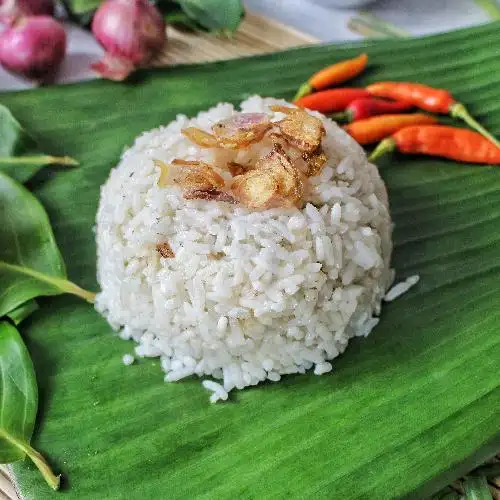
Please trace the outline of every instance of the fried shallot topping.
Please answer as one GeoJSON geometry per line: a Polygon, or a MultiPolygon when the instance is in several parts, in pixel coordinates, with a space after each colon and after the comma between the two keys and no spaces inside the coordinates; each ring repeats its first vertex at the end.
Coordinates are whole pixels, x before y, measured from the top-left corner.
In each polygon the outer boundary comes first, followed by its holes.
{"type": "Polygon", "coordinates": [[[173,166],[181,167],[181,173],[175,180],[180,186],[186,189],[193,189],[206,190],[223,187],[225,183],[223,178],[216,172],[211,165],[201,161],[188,161],[179,159],[175,159],[171,162],[173,166]]]}
{"type": "Polygon", "coordinates": [[[183,196],[186,199],[190,200],[199,199],[213,201],[218,201],[236,204],[237,200],[229,193],[224,191],[219,190],[215,188],[211,188],[209,189],[191,189],[184,191],[183,196]]]}
{"type": "Polygon", "coordinates": [[[223,178],[207,163],[200,161],[191,161],[179,159],[174,159],[171,164],[167,164],[159,160],[154,160],[155,165],[160,168],[161,172],[158,184],[161,188],[170,185],[177,185],[183,188],[183,198],[191,200],[198,199],[236,203],[238,202],[231,194],[223,190],[225,183],[223,178]]]}
{"type": "Polygon", "coordinates": [[[241,145],[239,146],[248,145],[260,141],[271,127],[271,124],[268,115],[264,113],[239,113],[227,119],[218,122],[211,128],[219,141],[229,141],[241,145]]]}
{"type": "Polygon", "coordinates": [[[161,160],[153,159],[153,162],[156,167],[159,168],[160,172],[160,176],[158,180],[158,186],[161,187],[165,187],[172,183],[170,178],[171,170],[170,168],[169,170],[169,165],[161,160]]]}
{"type": "Polygon", "coordinates": [[[164,242],[156,245],[156,251],[164,258],[175,258],[175,255],[173,251],[168,242],[164,242]]]}
{"type": "Polygon", "coordinates": [[[306,176],[310,177],[318,175],[322,169],[324,165],[328,160],[328,158],[324,152],[320,150],[312,154],[303,153],[303,158],[307,165],[307,169],[306,176]]]}
{"type": "Polygon", "coordinates": [[[239,175],[242,175],[252,169],[254,167],[245,165],[232,161],[227,164],[227,168],[233,177],[235,177],[239,175]]]}
{"type": "Polygon", "coordinates": [[[217,148],[222,147],[215,136],[202,130],[195,127],[189,127],[182,130],[182,134],[186,137],[192,142],[203,148],[217,148]]]}
{"type": "Polygon", "coordinates": [[[284,119],[276,123],[276,125],[287,142],[301,151],[301,152],[310,154],[315,152],[320,148],[322,139],[325,133],[324,127],[320,119],[311,115],[307,112],[298,108],[294,108],[278,105],[274,105],[269,108],[276,112],[281,112],[287,115],[284,119]]]}
{"type": "Polygon", "coordinates": [[[290,204],[294,204],[302,198],[303,194],[303,186],[299,170],[293,164],[281,145],[275,144],[273,150],[267,155],[257,161],[255,169],[260,170],[266,170],[270,172],[277,178],[279,185],[279,193],[283,198],[288,200],[290,204]]]}
{"type": "Polygon", "coordinates": [[[169,165],[160,160],[154,160],[154,163],[161,171],[158,183],[159,187],[164,187],[176,184],[185,189],[210,189],[224,187],[224,179],[215,171],[211,165],[201,161],[190,161],[179,159],[174,159],[169,165]]]}
{"type": "Polygon", "coordinates": [[[241,203],[249,208],[259,210],[277,207],[302,207],[304,195],[304,183],[308,177],[318,175],[328,159],[321,147],[322,139],[326,132],[321,120],[302,109],[280,105],[270,106],[271,111],[285,113],[285,118],[273,124],[266,113],[238,113],[213,125],[211,134],[195,127],[189,127],[182,130],[183,135],[200,147],[215,149],[214,155],[224,156],[219,163],[224,166],[233,178],[230,190],[226,189],[224,180],[211,165],[198,160],[190,161],[175,159],[169,165],[159,160],[153,161],[160,170],[159,186],[179,185],[182,189],[184,198],[191,200],[199,199],[232,203],[241,203]],[[253,163],[248,165],[248,158],[254,158],[256,151],[251,150],[240,155],[233,152],[244,149],[266,138],[265,146],[273,142],[273,150],[253,163]],[[238,163],[233,159],[247,158],[247,164],[238,163]]]}
{"type": "Polygon", "coordinates": [[[279,200],[279,184],[275,176],[270,171],[262,170],[253,170],[246,174],[235,177],[232,186],[232,190],[237,199],[243,204],[249,208],[256,209],[264,209],[273,207],[279,200]]]}
{"type": "Polygon", "coordinates": [[[182,130],[183,135],[199,146],[205,148],[217,148],[238,150],[246,148],[252,144],[260,141],[271,127],[269,117],[264,113],[240,113],[218,122],[212,127],[213,135],[195,127],[189,127],[182,130]]]}
{"type": "Polygon", "coordinates": [[[279,144],[275,144],[274,148],[270,153],[259,160],[254,169],[242,175],[236,177],[233,181],[232,190],[238,200],[248,208],[259,209],[266,209],[276,207],[291,207],[302,201],[303,187],[299,172],[279,144]]]}
{"type": "Polygon", "coordinates": [[[271,105],[270,108],[273,112],[279,112],[288,115],[292,114],[298,110],[302,109],[300,108],[294,107],[277,104],[273,105],[271,105]]]}
{"type": "Polygon", "coordinates": [[[223,252],[213,252],[208,254],[208,259],[217,261],[223,258],[226,254],[223,252]]]}

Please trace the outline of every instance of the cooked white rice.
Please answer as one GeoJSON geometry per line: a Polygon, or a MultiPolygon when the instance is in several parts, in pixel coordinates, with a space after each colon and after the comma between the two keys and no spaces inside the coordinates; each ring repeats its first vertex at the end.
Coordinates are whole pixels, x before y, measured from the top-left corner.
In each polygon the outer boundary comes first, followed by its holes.
{"type": "MultiPolygon", "coordinates": [[[[302,373],[312,368],[318,376],[331,370],[330,360],[343,353],[351,336],[367,336],[377,323],[382,300],[393,279],[390,262],[392,245],[387,193],[376,167],[368,163],[363,149],[332,121],[320,115],[327,132],[322,144],[329,160],[319,175],[310,179],[312,186],[304,209],[273,209],[259,212],[222,202],[184,199],[178,187],[161,188],[157,186],[159,172],[151,160],[198,159],[213,164],[227,159],[240,162],[261,156],[271,150],[271,143],[265,141],[240,152],[201,149],[180,134],[185,126],[196,126],[208,131],[214,123],[237,112],[231,104],[221,104],[191,119],[181,115],[172,123],[141,135],[124,155],[102,189],[97,221],[98,277],[102,290],[97,299],[97,307],[124,338],[137,340],[136,356],[160,356],[166,381],[175,381],[194,374],[221,380],[221,384],[204,380],[204,387],[212,392],[211,401],[226,399],[230,390],[256,384],[264,380],[278,381],[283,374],[302,373]],[[155,249],[156,243],[168,242],[176,255],[173,259],[162,258],[155,249]],[[218,261],[210,256],[220,252],[226,254],[218,261]]],[[[269,110],[268,105],[286,102],[254,96],[241,103],[243,112],[268,112],[274,121],[284,116],[269,110]]]]}
{"type": "Polygon", "coordinates": [[[390,302],[398,298],[419,282],[420,278],[419,275],[412,275],[402,282],[400,282],[393,286],[391,288],[384,297],[385,302],[390,302]]]}
{"type": "Polygon", "coordinates": [[[122,358],[122,361],[124,365],[128,366],[134,363],[135,360],[133,356],[129,354],[125,354],[122,358]]]}

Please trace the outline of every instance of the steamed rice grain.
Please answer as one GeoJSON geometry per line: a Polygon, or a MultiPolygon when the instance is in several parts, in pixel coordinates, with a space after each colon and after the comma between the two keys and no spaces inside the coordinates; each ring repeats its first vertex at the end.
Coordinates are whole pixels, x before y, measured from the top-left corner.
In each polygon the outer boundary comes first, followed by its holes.
{"type": "MultiPolygon", "coordinates": [[[[228,392],[267,380],[278,381],[283,374],[302,373],[311,368],[318,375],[332,370],[330,360],[342,353],[352,336],[366,336],[377,323],[381,302],[392,279],[390,267],[392,229],[386,190],[375,166],[370,164],[360,146],[332,121],[316,113],[327,130],[321,146],[329,159],[318,176],[309,179],[311,187],[303,209],[275,208],[258,212],[224,202],[184,199],[178,187],[158,187],[159,170],[153,163],[154,159],[169,163],[175,158],[212,163],[253,161],[272,148],[265,140],[242,151],[201,149],[181,134],[182,128],[193,125],[209,132],[213,124],[238,112],[231,104],[220,104],[190,120],[181,114],[174,122],[139,136],[132,147],[128,149],[102,189],[97,221],[98,279],[102,290],[97,299],[97,307],[114,327],[121,327],[120,337],[137,341],[136,356],[161,356],[161,365],[170,383],[192,375],[213,377],[221,383],[204,379],[203,386],[212,392],[211,401],[226,400],[228,392]],[[167,241],[176,258],[162,258],[154,248],[167,241]]],[[[240,104],[242,112],[266,112],[274,122],[284,115],[270,111],[269,106],[287,102],[254,96],[240,104]]]]}

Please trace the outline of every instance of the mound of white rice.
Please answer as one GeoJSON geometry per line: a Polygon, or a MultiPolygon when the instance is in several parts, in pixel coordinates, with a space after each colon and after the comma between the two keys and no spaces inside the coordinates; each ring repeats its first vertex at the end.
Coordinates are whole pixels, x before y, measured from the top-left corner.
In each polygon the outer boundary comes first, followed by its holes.
{"type": "MultiPolygon", "coordinates": [[[[184,199],[178,187],[158,188],[159,171],[151,160],[158,159],[167,163],[176,158],[199,159],[213,164],[225,160],[243,161],[261,156],[272,148],[265,140],[243,152],[200,149],[181,134],[181,128],[195,126],[208,131],[214,123],[237,112],[231,104],[220,104],[192,119],[180,115],[173,123],[141,135],[124,155],[102,189],[97,221],[98,277],[102,290],[96,304],[114,328],[121,328],[121,338],[137,340],[136,356],[159,356],[168,381],[175,381],[193,374],[221,379],[221,384],[205,380],[204,386],[213,392],[211,400],[226,399],[230,390],[256,384],[267,379],[278,382],[282,374],[303,373],[312,367],[317,375],[330,371],[333,367],[328,361],[342,353],[352,336],[366,336],[377,323],[382,299],[393,278],[390,268],[391,226],[386,189],[375,166],[369,164],[362,148],[332,121],[318,114],[327,130],[321,146],[330,159],[319,175],[310,179],[311,187],[303,209],[276,209],[257,211],[223,202],[184,199]],[[167,240],[176,255],[173,259],[162,258],[154,248],[167,240]]],[[[254,96],[241,103],[243,112],[267,112],[274,121],[284,116],[269,110],[268,105],[286,102],[254,96]]]]}

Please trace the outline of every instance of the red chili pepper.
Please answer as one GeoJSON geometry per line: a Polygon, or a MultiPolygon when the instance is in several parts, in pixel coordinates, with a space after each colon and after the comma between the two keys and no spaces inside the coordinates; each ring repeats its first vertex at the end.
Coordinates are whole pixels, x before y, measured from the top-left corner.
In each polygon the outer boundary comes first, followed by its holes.
{"type": "Polygon", "coordinates": [[[346,121],[351,122],[372,117],[377,115],[401,113],[409,110],[415,106],[413,104],[405,102],[391,101],[371,97],[367,98],[363,98],[352,101],[343,113],[338,113],[330,117],[338,121],[346,121]]]}
{"type": "Polygon", "coordinates": [[[295,102],[302,97],[310,94],[316,90],[322,90],[331,86],[340,84],[353,78],[359,74],[365,69],[368,59],[367,54],[363,54],[353,59],[346,60],[327,67],[314,74],[307,82],[300,87],[294,99],[295,102]]]}
{"type": "Polygon", "coordinates": [[[377,142],[389,136],[397,131],[410,125],[429,124],[436,123],[437,119],[430,115],[419,113],[413,114],[397,115],[384,115],[372,117],[364,120],[357,121],[343,127],[357,142],[363,145],[377,142]]]}
{"type": "Polygon", "coordinates": [[[406,82],[379,82],[367,87],[367,89],[373,96],[382,97],[409,102],[420,108],[431,112],[451,115],[451,116],[462,120],[475,130],[488,139],[498,147],[500,147],[500,142],[474,119],[469,113],[463,104],[456,101],[450,92],[444,89],[436,89],[422,84],[406,82]]]}
{"type": "Polygon", "coordinates": [[[432,155],[451,159],[462,162],[496,165],[500,165],[500,149],[494,145],[480,134],[467,129],[436,125],[409,126],[396,132],[391,137],[384,140],[379,144],[370,157],[371,162],[385,153],[397,149],[403,153],[432,155]]]}
{"type": "Polygon", "coordinates": [[[370,94],[364,89],[352,88],[337,88],[319,92],[305,96],[296,101],[295,104],[300,107],[318,111],[325,113],[344,111],[349,104],[356,99],[369,97],[370,94]]]}

